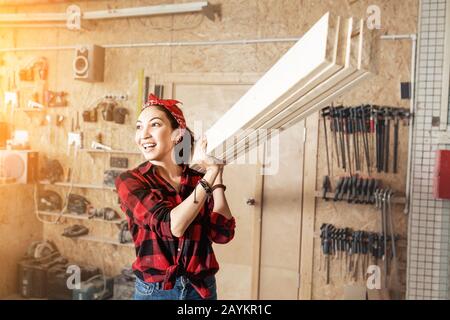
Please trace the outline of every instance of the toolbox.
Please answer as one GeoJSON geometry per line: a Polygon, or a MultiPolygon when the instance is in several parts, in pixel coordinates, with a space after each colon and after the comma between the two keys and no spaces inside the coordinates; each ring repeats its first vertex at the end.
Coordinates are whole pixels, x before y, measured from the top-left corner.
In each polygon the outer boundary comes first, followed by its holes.
{"type": "Polygon", "coordinates": [[[47,257],[39,259],[31,258],[25,258],[20,261],[18,265],[18,290],[21,296],[27,298],[47,298],[47,276],[48,270],[56,265],[60,265],[66,262],[57,252],[47,257]]]}
{"type": "MultiPolygon", "coordinates": [[[[71,274],[67,273],[67,269],[68,265],[63,266],[59,265],[49,269],[47,278],[48,280],[48,298],[52,300],[73,300],[73,290],[68,288],[67,281],[71,274]]],[[[80,277],[81,282],[85,281],[91,278],[96,275],[100,274],[100,270],[98,268],[88,267],[81,267],[80,269],[81,273],[80,277]]]]}
{"type": "Polygon", "coordinates": [[[114,278],[108,277],[101,275],[97,275],[81,283],[80,288],[73,290],[73,300],[106,300],[113,297],[114,289],[114,278]]]}

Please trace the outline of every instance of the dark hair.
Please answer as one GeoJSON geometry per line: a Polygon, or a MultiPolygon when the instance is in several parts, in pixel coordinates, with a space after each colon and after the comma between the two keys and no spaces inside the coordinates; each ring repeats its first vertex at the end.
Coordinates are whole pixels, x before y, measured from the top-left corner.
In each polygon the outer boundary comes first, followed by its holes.
{"type": "MultiPolygon", "coordinates": [[[[191,162],[190,161],[193,153],[195,140],[194,137],[194,133],[187,127],[180,141],[178,141],[174,149],[176,163],[178,164],[191,162]],[[186,147],[185,142],[189,141],[190,143],[186,147]],[[188,148],[190,150],[184,150],[188,148]]],[[[161,111],[165,114],[169,121],[172,129],[174,130],[179,128],[179,124],[171,113],[167,109],[163,107],[158,105],[154,105],[155,108],[161,111]]]]}

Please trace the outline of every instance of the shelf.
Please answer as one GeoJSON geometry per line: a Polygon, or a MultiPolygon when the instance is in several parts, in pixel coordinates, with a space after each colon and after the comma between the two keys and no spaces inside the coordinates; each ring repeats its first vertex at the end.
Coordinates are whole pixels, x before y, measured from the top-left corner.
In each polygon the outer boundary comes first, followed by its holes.
{"type": "MultiPolygon", "coordinates": [[[[392,203],[395,204],[405,204],[406,200],[405,197],[401,197],[396,196],[392,197],[392,203]]],[[[334,198],[335,193],[333,192],[329,192],[326,194],[326,198],[329,200],[333,200],[334,198]]],[[[322,198],[322,191],[316,191],[315,196],[317,198],[322,198]]],[[[348,203],[347,200],[346,196],[345,194],[342,200],[335,201],[338,202],[344,202],[348,203]]],[[[352,205],[353,204],[367,205],[368,204],[354,203],[352,201],[352,205]]]]}
{"type": "MultiPolygon", "coordinates": [[[[109,190],[116,191],[116,188],[107,186],[90,184],[73,183],[72,186],[75,188],[97,189],[105,190],[109,190]]],[[[52,185],[66,187],[70,187],[71,185],[70,183],[66,182],[57,182],[53,183],[53,184],[47,181],[40,181],[39,183],[42,185],[52,185]]]]}
{"type": "Polygon", "coordinates": [[[17,108],[16,110],[20,111],[29,112],[41,112],[45,111],[44,109],[34,108],[17,108]]]}
{"type": "Polygon", "coordinates": [[[21,184],[14,182],[10,182],[12,183],[0,183],[0,188],[8,187],[13,186],[17,186],[21,184]]]}
{"type": "Polygon", "coordinates": [[[98,218],[90,218],[86,215],[80,215],[72,213],[65,213],[61,215],[61,214],[57,212],[39,211],[38,212],[39,214],[44,215],[50,216],[54,216],[73,219],[79,220],[98,221],[106,223],[108,223],[120,225],[123,220],[118,219],[109,221],[109,220],[102,219],[98,218]]]}
{"type": "Polygon", "coordinates": [[[84,241],[96,242],[101,243],[106,243],[108,244],[121,246],[125,247],[134,248],[134,244],[132,243],[121,243],[117,240],[113,240],[108,238],[97,237],[93,236],[79,236],[81,237],[76,237],[71,239],[78,239],[84,241]]]}
{"type": "Polygon", "coordinates": [[[92,149],[81,149],[79,150],[83,152],[94,153],[107,153],[122,154],[141,155],[143,154],[140,152],[131,151],[115,150],[110,150],[92,149]]]}

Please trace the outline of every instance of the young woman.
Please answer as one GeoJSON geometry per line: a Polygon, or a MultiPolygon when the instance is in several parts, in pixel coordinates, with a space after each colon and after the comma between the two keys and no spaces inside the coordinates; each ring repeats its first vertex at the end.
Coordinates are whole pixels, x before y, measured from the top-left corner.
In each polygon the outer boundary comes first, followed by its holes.
{"type": "Polygon", "coordinates": [[[140,300],[217,299],[215,275],[219,268],[211,243],[228,243],[234,236],[235,220],[230,211],[224,192],[226,188],[222,183],[223,166],[205,154],[207,140],[203,139],[199,166],[206,170],[205,175],[194,170],[184,163],[176,163],[180,148],[181,155],[186,159],[186,151],[192,150],[193,139],[176,100],[162,100],[151,94],[137,120],[135,141],[147,161],[136,168],[123,173],[117,178],[116,183],[122,210],[126,213],[130,231],[133,237],[137,257],[132,267],[136,276],[135,299],[140,300]]]}

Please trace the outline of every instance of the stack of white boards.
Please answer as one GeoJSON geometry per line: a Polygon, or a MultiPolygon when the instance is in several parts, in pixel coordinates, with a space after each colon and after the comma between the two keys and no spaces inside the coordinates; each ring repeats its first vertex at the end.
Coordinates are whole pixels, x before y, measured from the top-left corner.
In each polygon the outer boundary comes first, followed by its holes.
{"type": "Polygon", "coordinates": [[[275,129],[284,130],[315,112],[330,104],[334,100],[351,89],[374,73],[371,57],[374,35],[372,30],[368,30],[363,19],[344,18],[327,13],[291,48],[205,133],[208,142],[207,153],[221,160],[225,160],[229,163],[249,150],[258,145],[258,136],[262,131],[265,136],[268,131],[275,129]]]}

